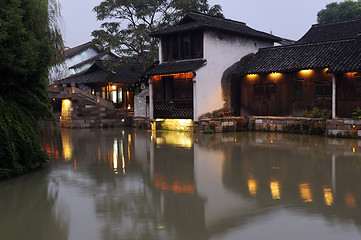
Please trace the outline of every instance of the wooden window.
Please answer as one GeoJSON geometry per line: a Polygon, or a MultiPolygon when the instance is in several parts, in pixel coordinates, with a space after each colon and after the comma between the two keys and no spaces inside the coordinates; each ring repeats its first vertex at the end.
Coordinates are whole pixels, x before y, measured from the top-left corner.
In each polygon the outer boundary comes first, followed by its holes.
{"type": "Polygon", "coordinates": [[[274,83],[264,83],[262,84],[254,84],[253,87],[254,92],[253,93],[253,98],[256,102],[257,101],[276,100],[276,84],[274,83]]]}
{"type": "Polygon", "coordinates": [[[175,79],[174,82],[174,98],[178,100],[192,100],[193,96],[193,84],[192,79],[175,79]]]}
{"type": "Polygon", "coordinates": [[[203,33],[199,31],[191,31],[193,32],[188,32],[177,34],[169,35],[162,38],[162,51],[163,61],[176,60],[194,59],[199,58],[203,58],[203,33]]]}
{"type": "Polygon", "coordinates": [[[299,100],[303,99],[303,80],[294,80],[293,83],[293,100],[299,100]]]}
{"type": "Polygon", "coordinates": [[[163,99],[163,86],[162,79],[158,79],[160,80],[156,80],[152,81],[152,84],[154,99],[160,100],[163,99]]]}
{"type": "Polygon", "coordinates": [[[164,76],[166,77],[162,77],[164,93],[164,100],[168,102],[173,100],[174,98],[174,80],[173,76],[164,76]]]}
{"type": "Polygon", "coordinates": [[[162,39],[162,52],[163,60],[166,61],[172,59],[172,45],[171,36],[167,36],[163,38],[162,39]]]}
{"type": "Polygon", "coordinates": [[[357,76],[359,77],[356,77],[355,82],[355,89],[354,87],[355,91],[355,94],[356,98],[361,98],[361,77],[357,76]]]}
{"type": "Polygon", "coordinates": [[[331,81],[319,81],[315,83],[316,91],[316,98],[330,98],[332,94],[332,85],[331,81]]]}

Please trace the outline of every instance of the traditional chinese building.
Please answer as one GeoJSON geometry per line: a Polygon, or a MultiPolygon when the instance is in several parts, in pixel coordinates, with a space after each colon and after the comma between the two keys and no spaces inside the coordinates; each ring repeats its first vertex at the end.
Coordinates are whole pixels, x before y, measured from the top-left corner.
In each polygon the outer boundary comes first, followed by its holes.
{"type": "Polygon", "coordinates": [[[305,111],[315,107],[332,111],[332,117],[350,117],[355,108],[361,105],[361,19],[326,24],[315,24],[296,44],[261,49],[255,54],[247,56],[246,61],[239,65],[236,74],[241,77],[240,90],[241,115],[280,116],[300,116],[305,111]]]}
{"type": "Polygon", "coordinates": [[[199,13],[190,12],[178,23],[170,27],[151,33],[152,36],[160,39],[159,54],[160,63],[147,72],[150,77],[149,94],[149,119],[183,119],[198,120],[203,114],[223,108],[224,104],[222,96],[221,80],[223,72],[233,63],[249,53],[257,52],[260,48],[273,46],[275,42],[282,40],[272,35],[252,29],[242,22],[219,18],[199,13]]]}

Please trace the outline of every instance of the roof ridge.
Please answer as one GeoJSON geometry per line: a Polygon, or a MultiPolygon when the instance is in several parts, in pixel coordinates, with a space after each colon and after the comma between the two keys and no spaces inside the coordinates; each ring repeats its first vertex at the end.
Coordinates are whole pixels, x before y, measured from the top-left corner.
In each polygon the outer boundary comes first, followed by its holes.
{"type": "Polygon", "coordinates": [[[274,46],[270,47],[260,48],[259,51],[266,51],[274,49],[279,49],[295,47],[300,47],[312,45],[314,46],[328,44],[334,43],[351,42],[355,41],[355,39],[346,39],[342,40],[337,40],[321,42],[302,43],[297,43],[297,42],[293,44],[280,46],[274,46]]]}
{"type": "Polygon", "coordinates": [[[242,24],[246,25],[246,23],[242,21],[239,21],[231,19],[226,18],[222,18],[215,16],[214,16],[204,13],[193,11],[189,11],[188,14],[194,14],[198,15],[196,14],[201,15],[207,17],[208,17],[219,20],[224,21],[233,22],[235,23],[242,24]]]}
{"type": "Polygon", "coordinates": [[[341,24],[344,23],[357,21],[361,21],[361,18],[353,18],[355,19],[351,19],[338,21],[326,23],[317,23],[312,25],[312,27],[324,26],[331,25],[341,24]]]}

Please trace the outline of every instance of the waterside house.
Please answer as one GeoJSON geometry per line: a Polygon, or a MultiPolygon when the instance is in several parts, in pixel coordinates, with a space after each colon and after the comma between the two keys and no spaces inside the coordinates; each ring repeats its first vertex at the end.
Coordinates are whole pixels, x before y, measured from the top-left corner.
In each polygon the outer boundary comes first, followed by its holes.
{"type": "Polygon", "coordinates": [[[63,74],[64,78],[55,80],[50,86],[50,93],[49,95],[55,115],[59,117],[61,127],[77,128],[115,126],[122,126],[132,113],[134,107],[133,102],[133,92],[125,89],[133,82],[138,79],[143,70],[140,64],[134,63],[120,63],[118,57],[111,53],[102,52],[92,47],[90,42],[64,51],[65,62],[57,67],[63,68],[63,74]]]}
{"type": "Polygon", "coordinates": [[[332,116],[349,118],[356,107],[361,106],[361,19],[325,24],[316,24],[297,42],[291,45],[259,49],[257,53],[245,57],[235,72],[241,82],[240,87],[241,115],[269,116],[301,116],[304,110],[309,110],[315,107],[332,111],[332,116]]]}
{"type": "MultiPolygon", "coordinates": [[[[149,119],[186,119],[196,121],[204,114],[223,108],[224,104],[222,93],[221,80],[223,72],[232,64],[247,54],[257,52],[260,48],[274,46],[274,42],[282,40],[270,34],[258,31],[249,27],[244,23],[198,13],[190,12],[178,23],[170,27],[151,33],[152,36],[160,39],[159,50],[159,64],[154,66],[146,74],[150,76],[148,93],[145,84],[139,92],[145,100],[149,96],[149,119]]],[[[144,113],[139,115],[135,114],[135,117],[143,117],[144,113]]]]}

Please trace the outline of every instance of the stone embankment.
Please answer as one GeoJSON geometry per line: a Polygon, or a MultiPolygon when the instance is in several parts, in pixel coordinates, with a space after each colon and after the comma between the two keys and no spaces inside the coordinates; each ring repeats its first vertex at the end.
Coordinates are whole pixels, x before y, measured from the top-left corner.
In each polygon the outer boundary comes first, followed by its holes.
{"type": "MultiPolygon", "coordinates": [[[[254,116],[248,117],[233,117],[217,118],[203,119],[196,122],[192,122],[192,126],[188,126],[181,131],[190,131],[208,133],[228,132],[239,131],[254,131],[277,132],[302,134],[321,135],[333,137],[361,138],[361,120],[341,119],[334,119],[330,120],[310,118],[294,117],[276,117],[254,116]]],[[[152,121],[146,118],[135,118],[132,125],[137,128],[157,130],[180,130],[179,126],[166,123],[164,120],[152,121]]]]}

